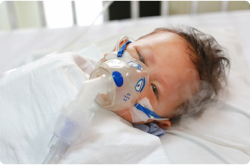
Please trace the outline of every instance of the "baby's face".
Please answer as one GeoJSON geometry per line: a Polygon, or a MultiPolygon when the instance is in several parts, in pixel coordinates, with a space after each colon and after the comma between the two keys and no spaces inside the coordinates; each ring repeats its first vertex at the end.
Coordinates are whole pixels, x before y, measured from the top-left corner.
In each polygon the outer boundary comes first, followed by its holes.
{"type": "MultiPolygon", "coordinates": [[[[149,84],[151,85],[143,89],[147,92],[145,96],[149,99],[155,113],[162,117],[166,117],[171,118],[172,112],[176,110],[181,105],[193,94],[196,92],[198,82],[197,73],[190,59],[187,49],[187,44],[185,40],[176,34],[169,32],[162,33],[157,33],[146,37],[131,43],[126,47],[126,51],[130,53],[131,56],[141,61],[147,66],[149,75],[149,84]]],[[[122,116],[125,119],[132,122],[131,114],[130,116],[128,109],[120,112],[116,112],[117,114],[122,116]]],[[[152,121],[151,119],[146,122],[140,122],[143,123],[147,123],[152,121]]]]}

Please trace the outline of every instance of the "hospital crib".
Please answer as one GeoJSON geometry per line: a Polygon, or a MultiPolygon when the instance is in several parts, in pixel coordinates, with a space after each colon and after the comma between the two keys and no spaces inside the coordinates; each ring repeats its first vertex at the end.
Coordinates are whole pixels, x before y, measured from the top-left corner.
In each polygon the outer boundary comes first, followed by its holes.
{"type": "MultiPolygon", "coordinates": [[[[203,2],[191,1],[189,13],[173,14],[171,7],[171,2],[165,1],[160,2],[160,11],[158,16],[146,17],[140,17],[140,2],[135,1],[131,1],[130,18],[119,20],[112,20],[108,9],[104,14],[104,23],[100,25],[88,26],[76,26],[52,29],[47,28],[29,29],[20,29],[12,17],[11,26],[13,30],[0,32],[0,73],[28,64],[46,55],[60,50],[63,52],[71,51],[81,53],[91,52],[96,55],[87,58],[100,59],[102,54],[110,52],[120,36],[126,35],[135,39],[154,30],[156,27],[176,26],[181,24],[192,26],[200,30],[213,35],[218,42],[225,48],[229,55],[232,64],[229,77],[229,97],[225,100],[221,99],[224,104],[219,109],[213,108],[205,112],[203,116],[195,122],[191,121],[185,126],[179,127],[177,126],[166,130],[166,135],[160,139],[161,146],[157,149],[163,149],[169,159],[166,163],[216,163],[220,164],[229,163],[235,163],[239,164],[249,162],[250,158],[249,154],[250,146],[250,133],[249,129],[250,121],[250,113],[249,109],[250,105],[250,46],[250,24],[249,20],[250,16],[249,4],[245,10],[237,11],[230,11],[232,1],[221,1],[217,11],[201,13],[200,9],[203,2]],[[190,131],[191,128],[196,131],[190,131]]],[[[8,163],[36,163],[34,159],[40,160],[44,159],[38,154],[32,154],[33,158],[22,159],[22,152],[15,152],[15,156],[4,159],[6,150],[1,150],[1,161],[8,163]]],[[[147,160],[146,157],[142,163],[154,163],[154,159],[158,156],[148,152],[147,160]]],[[[42,27],[46,27],[46,21],[42,13],[39,19],[42,23],[42,27]]],[[[74,25],[78,25],[74,15],[74,2],[72,2],[74,25]]],[[[68,163],[78,163],[82,161],[79,161],[71,159],[64,162],[68,163]]],[[[41,14],[43,11],[42,2],[38,2],[41,14]]],[[[7,151],[13,153],[16,147],[13,143],[12,150],[7,151]]],[[[13,116],[9,120],[14,121],[18,116],[13,116]]],[[[25,142],[28,140],[20,138],[20,142],[25,142]]],[[[2,142],[1,146],[6,146],[9,144],[2,142]]],[[[12,2],[8,2],[7,6],[11,7],[12,2]]],[[[28,151],[23,151],[23,153],[31,153],[28,151]]],[[[11,125],[9,125],[8,129],[12,129],[11,125]]],[[[135,147],[129,143],[129,147],[135,147]]],[[[2,108],[0,113],[4,114],[2,108]]],[[[32,145],[38,147],[37,143],[32,145]]],[[[124,147],[120,150],[127,150],[124,147]]]]}
{"type": "MultiPolygon", "coordinates": [[[[169,16],[179,14],[192,14],[192,15],[210,12],[224,12],[236,10],[246,10],[250,9],[249,5],[247,1],[218,1],[212,2],[200,1],[178,1],[180,2],[172,1],[114,1],[111,5],[109,9],[105,10],[104,15],[104,21],[106,22],[114,20],[129,19],[136,19],[144,17],[153,16],[169,16]]],[[[48,25],[46,16],[50,16],[45,13],[44,2],[42,1],[31,2],[23,1],[19,2],[11,1],[6,1],[1,3],[1,15],[0,19],[2,23],[1,24],[0,29],[4,30],[7,29],[14,29],[31,27],[47,27],[48,25]],[[27,14],[32,13],[32,17],[27,14]]],[[[77,14],[76,7],[90,6],[90,2],[78,4],[74,1],[70,1],[65,5],[71,5],[64,11],[71,15],[72,19],[72,25],[79,25],[78,18],[82,15],[77,14]]],[[[96,6],[104,5],[111,2],[109,1],[96,1],[96,6]]],[[[60,9],[60,5],[57,1],[54,6],[56,10],[60,9]]]]}

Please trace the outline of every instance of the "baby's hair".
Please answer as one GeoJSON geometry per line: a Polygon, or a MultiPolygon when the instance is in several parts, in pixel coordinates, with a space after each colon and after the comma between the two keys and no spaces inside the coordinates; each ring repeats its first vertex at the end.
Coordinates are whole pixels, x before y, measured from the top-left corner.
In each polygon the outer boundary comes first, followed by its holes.
{"type": "Polygon", "coordinates": [[[196,118],[202,115],[205,109],[212,104],[216,103],[219,93],[224,90],[227,84],[226,69],[230,67],[230,63],[226,56],[225,52],[222,48],[212,36],[204,33],[194,28],[190,27],[184,27],[180,28],[157,28],[151,33],[138,39],[141,39],[153,34],[160,33],[171,32],[176,34],[180,36],[187,41],[187,48],[189,56],[196,70],[197,70],[200,81],[199,90],[198,92],[185,102],[175,111],[173,113],[171,120],[172,123],[177,123],[181,118],[188,117],[196,118]]]}

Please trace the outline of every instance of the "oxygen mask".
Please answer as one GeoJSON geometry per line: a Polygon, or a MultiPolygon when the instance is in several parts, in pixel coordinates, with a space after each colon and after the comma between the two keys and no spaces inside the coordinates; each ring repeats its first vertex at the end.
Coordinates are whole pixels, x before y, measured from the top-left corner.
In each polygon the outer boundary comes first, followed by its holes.
{"type": "Polygon", "coordinates": [[[113,78],[113,81],[107,81],[107,93],[98,93],[94,101],[100,106],[106,109],[113,111],[118,111],[134,106],[134,104],[145,96],[145,92],[144,88],[149,85],[149,76],[147,67],[143,63],[136,59],[132,58],[128,52],[124,51],[121,57],[117,56],[118,52],[113,52],[108,55],[101,60],[97,65],[95,69],[90,76],[90,79],[92,79],[100,77],[104,77],[109,80],[113,78]]]}
{"type": "Polygon", "coordinates": [[[148,119],[161,120],[168,120],[168,118],[162,118],[152,111],[153,109],[149,101],[145,96],[146,91],[149,87],[149,79],[148,68],[140,61],[132,57],[125,49],[127,45],[132,41],[128,41],[121,47],[119,51],[112,52],[103,58],[97,65],[95,69],[90,76],[90,80],[102,77],[106,79],[106,86],[105,90],[99,90],[103,92],[98,92],[95,98],[95,102],[100,106],[108,110],[115,111],[119,111],[129,109],[133,122],[139,122],[144,121],[145,123],[148,119]]]}

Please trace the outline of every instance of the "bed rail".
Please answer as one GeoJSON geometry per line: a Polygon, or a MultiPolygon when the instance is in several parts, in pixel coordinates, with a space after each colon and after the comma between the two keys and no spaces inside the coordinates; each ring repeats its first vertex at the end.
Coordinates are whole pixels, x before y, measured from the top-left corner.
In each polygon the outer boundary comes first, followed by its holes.
{"type": "MultiPolygon", "coordinates": [[[[10,25],[9,29],[16,29],[21,28],[19,25],[20,20],[18,20],[17,13],[16,9],[14,5],[15,1],[6,1],[1,3],[1,5],[5,5],[6,11],[7,11],[8,19],[10,25]]],[[[140,10],[141,6],[140,5],[140,1],[130,1],[130,19],[136,19],[140,18],[140,10]]],[[[42,1],[36,1],[38,7],[40,27],[47,27],[47,26],[44,7],[44,2],[42,1]]],[[[160,5],[160,9],[159,7],[160,12],[159,16],[166,16],[171,15],[170,13],[171,7],[170,3],[173,3],[170,1],[158,1],[160,5]]],[[[185,1],[191,3],[191,5],[187,7],[191,8],[190,9],[190,13],[188,14],[199,14],[200,7],[199,3],[203,3],[204,2],[196,1],[185,1]]],[[[72,15],[73,22],[73,26],[78,26],[76,9],[76,5],[75,1],[71,1],[72,15]]],[[[224,12],[228,11],[229,4],[233,2],[234,1],[220,1],[220,11],[218,12],[224,12]]],[[[104,22],[106,22],[111,21],[109,17],[111,13],[109,13],[109,10],[106,10],[104,14],[104,22]]],[[[103,1],[103,7],[107,2],[109,1],[103,1]]],[[[0,30],[5,29],[0,26],[0,30]]],[[[119,1],[115,1],[115,3],[119,3],[119,1]]],[[[249,7],[245,9],[250,9],[250,7],[249,7]]],[[[58,4],[60,3],[59,1],[58,4]]]]}

